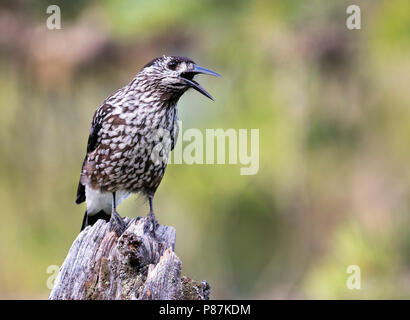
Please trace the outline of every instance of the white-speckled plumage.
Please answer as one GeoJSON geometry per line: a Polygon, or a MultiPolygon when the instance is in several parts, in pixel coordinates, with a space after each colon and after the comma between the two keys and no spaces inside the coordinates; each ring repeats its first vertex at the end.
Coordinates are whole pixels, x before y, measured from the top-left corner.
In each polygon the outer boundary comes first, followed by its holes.
{"type": "Polygon", "coordinates": [[[93,117],[87,148],[87,153],[83,163],[77,195],[76,203],[87,202],[87,211],[89,215],[95,214],[102,210],[108,214],[111,212],[112,195],[115,191],[117,198],[117,205],[132,193],[142,193],[152,198],[163,177],[166,167],[169,153],[175,144],[178,134],[178,121],[177,103],[179,99],[186,90],[193,86],[202,93],[211,98],[192,78],[196,74],[195,63],[186,57],[163,56],[152,61],[141,70],[129,84],[120,89],[104,101],[96,111],[93,117]]]}

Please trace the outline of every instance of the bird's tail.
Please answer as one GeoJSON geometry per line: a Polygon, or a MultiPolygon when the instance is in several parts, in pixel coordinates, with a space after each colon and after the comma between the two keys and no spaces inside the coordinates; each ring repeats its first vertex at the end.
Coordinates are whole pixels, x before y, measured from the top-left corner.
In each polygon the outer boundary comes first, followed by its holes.
{"type": "Polygon", "coordinates": [[[85,229],[87,226],[91,226],[95,223],[96,223],[98,219],[102,219],[106,221],[107,222],[109,222],[110,218],[110,215],[105,213],[105,211],[101,210],[97,213],[89,216],[86,210],[85,212],[82,224],[81,231],[85,229]]]}

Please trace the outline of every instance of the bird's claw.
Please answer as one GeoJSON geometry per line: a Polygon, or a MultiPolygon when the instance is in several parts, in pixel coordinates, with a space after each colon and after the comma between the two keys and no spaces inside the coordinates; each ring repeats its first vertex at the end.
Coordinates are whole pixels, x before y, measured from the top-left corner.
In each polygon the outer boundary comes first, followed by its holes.
{"type": "Polygon", "coordinates": [[[156,238],[156,230],[158,229],[159,225],[158,221],[157,220],[153,211],[150,211],[148,215],[148,219],[147,219],[149,223],[146,223],[144,226],[144,231],[146,234],[149,230],[154,238],[155,236],[156,238]]]}
{"type": "Polygon", "coordinates": [[[115,232],[118,236],[121,236],[124,231],[125,231],[126,225],[124,221],[116,211],[114,211],[111,213],[111,217],[109,222],[110,226],[110,230],[115,232]]]}

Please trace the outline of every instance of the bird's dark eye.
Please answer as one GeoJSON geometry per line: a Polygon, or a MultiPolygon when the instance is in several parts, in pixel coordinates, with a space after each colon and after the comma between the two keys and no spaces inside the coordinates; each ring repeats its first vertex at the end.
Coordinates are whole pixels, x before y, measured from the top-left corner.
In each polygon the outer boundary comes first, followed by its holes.
{"type": "Polygon", "coordinates": [[[178,64],[177,61],[173,60],[171,60],[167,65],[170,70],[175,70],[178,64]]]}

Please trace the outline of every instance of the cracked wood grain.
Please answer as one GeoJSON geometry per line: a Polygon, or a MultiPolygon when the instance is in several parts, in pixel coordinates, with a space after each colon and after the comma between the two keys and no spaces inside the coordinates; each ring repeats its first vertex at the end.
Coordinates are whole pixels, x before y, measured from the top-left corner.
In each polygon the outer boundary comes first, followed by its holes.
{"type": "Polygon", "coordinates": [[[200,300],[209,299],[210,289],[206,281],[198,282],[186,277],[181,277],[182,263],[174,251],[176,235],[175,229],[161,224],[156,231],[155,237],[149,232],[144,232],[144,225],[150,223],[146,218],[139,217],[134,219],[125,218],[126,229],[119,237],[115,232],[110,230],[110,225],[102,220],[98,220],[95,224],[84,229],[77,237],[71,247],[57,277],[49,299],[54,300],[115,300],[124,299],[147,300],[151,299],[160,300],[200,300]]]}

